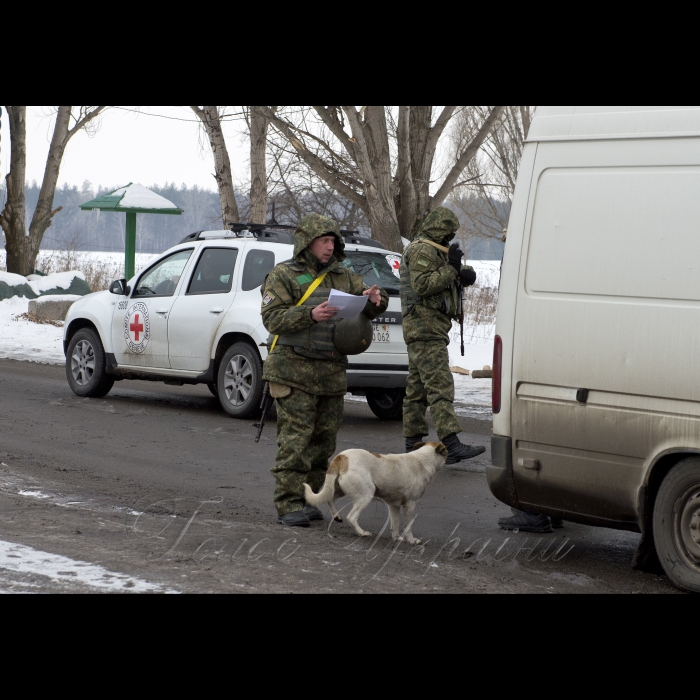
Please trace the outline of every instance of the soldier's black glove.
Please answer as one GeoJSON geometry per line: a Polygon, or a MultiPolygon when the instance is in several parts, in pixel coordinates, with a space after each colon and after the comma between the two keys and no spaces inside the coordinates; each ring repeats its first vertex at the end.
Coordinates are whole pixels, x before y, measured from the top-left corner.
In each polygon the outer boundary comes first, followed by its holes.
{"type": "Polygon", "coordinates": [[[468,266],[463,268],[460,272],[460,280],[463,287],[470,287],[475,283],[476,279],[476,273],[473,268],[468,266]]]}
{"type": "Polygon", "coordinates": [[[458,243],[454,243],[449,247],[448,257],[448,261],[451,266],[455,269],[458,274],[460,274],[462,268],[461,261],[464,255],[463,251],[460,248],[458,243]]]}

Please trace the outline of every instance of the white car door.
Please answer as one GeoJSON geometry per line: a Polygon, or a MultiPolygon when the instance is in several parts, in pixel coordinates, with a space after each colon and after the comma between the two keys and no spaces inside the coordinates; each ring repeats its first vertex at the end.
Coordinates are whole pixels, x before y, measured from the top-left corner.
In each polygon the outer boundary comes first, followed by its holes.
{"type": "Polygon", "coordinates": [[[186,289],[183,288],[173,305],[168,326],[168,333],[170,365],[173,369],[207,371],[212,351],[212,344],[218,328],[226,312],[233,302],[236,291],[233,285],[238,249],[231,247],[206,246],[202,249],[187,283],[186,289]]]}
{"type": "Polygon", "coordinates": [[[120,365],[159,368],[169,368],[168,345],[168,317],[176,296],[176,292],[181,285],[181,278],[194,249],[190,248],[172,254],[157,263],[141,275],[129,299],[118,300],[112,323],[112,338],[116,361],[120,365]]]}

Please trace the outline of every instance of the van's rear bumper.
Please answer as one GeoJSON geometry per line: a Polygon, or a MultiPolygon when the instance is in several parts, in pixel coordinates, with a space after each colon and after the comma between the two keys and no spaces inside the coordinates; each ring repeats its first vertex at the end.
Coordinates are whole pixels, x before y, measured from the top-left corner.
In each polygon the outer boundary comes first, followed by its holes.
{"type": "Polygon", "coordinates": [[[511,437],[491,436],[491,465],[486,467],[486,473],[488,485],[492,493],[497,499],[514,508],[520,508],[517,498],[513,473],[512,452],[512,441],[511,437]]]}

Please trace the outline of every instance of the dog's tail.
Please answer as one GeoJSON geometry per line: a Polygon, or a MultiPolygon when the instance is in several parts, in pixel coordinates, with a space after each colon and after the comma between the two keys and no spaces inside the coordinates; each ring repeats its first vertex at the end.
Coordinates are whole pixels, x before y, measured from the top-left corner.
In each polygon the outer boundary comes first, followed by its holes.
{"type": "Polygon", "coordinates": [[[333,502],[335,493],[336,483],[338,476],[337,472],[329,471],[326,475],[324,485],[317,495],[308,484],[304,484],[305,498],[306,502],[311,505],[318,506],[322,504],[326,504],[330,506],[333,502]]]}

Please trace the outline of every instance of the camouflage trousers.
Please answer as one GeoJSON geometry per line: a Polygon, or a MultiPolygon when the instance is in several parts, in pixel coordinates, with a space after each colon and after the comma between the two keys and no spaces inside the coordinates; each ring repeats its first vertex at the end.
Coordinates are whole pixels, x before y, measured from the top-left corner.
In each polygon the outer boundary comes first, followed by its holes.
{"type": "Polygon", "coordinates": [[[329,460],[335,451],[337,434],[343,419],[344,396],[318,396],[293,388],[289,396],[276,399],[277,415],[277,434],[278,452],[275,465],[271,471],[276,480],[274,503],[280,516],[300,510],[305,506],[303,484],[308,483],[315,492],[319,491],[324,482],[329,460]]]}
{"type": "Polygon", "coordinates": [[[453,409],[454,395],[454,381],[449,366],[449,357],[447,347],[443,340],[427,342],[414,342],[407,345],[409,361],[409,373],[406,394],[403,405],[403,431],[404,437],[428,436],[429,428],[425,416],[427,408],[430,407],[431,416],[440,440],[452,434],[460,433],[462,429],[457,420],[453,409]]]}

